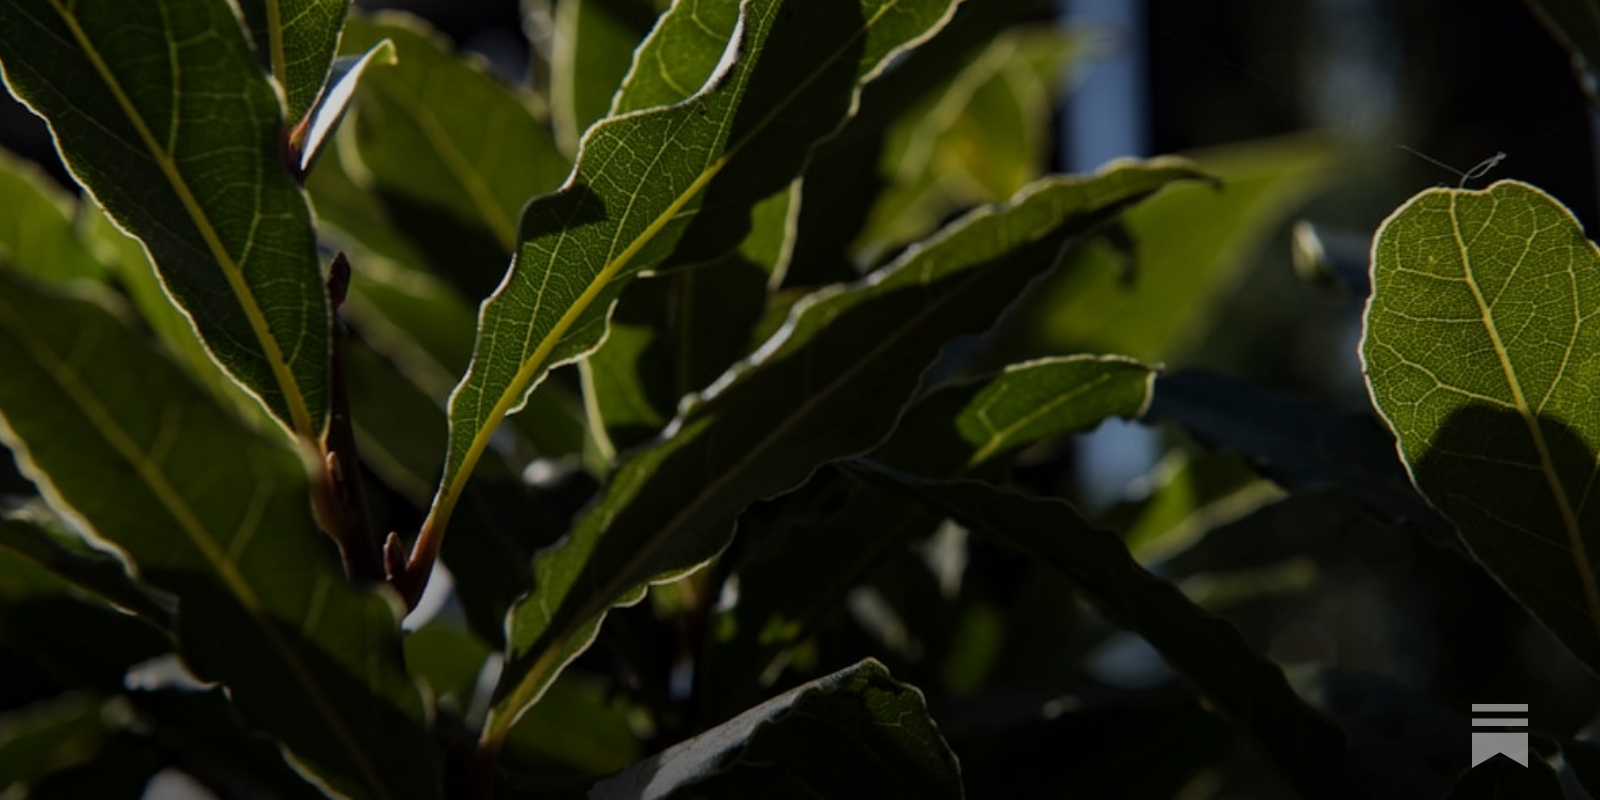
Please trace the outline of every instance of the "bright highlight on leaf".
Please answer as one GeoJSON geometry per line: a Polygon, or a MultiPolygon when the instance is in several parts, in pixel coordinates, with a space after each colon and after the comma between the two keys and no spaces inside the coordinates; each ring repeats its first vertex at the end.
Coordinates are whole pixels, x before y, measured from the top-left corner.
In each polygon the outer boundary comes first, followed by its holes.
{"type": "Polygon", "coordinates": [[[1373,292],[1368,304],[1362,353],[1372,400],[1399,440],[1400,452],[1421,492],[1455,524],[1475,557],[1592,669],[1600,669],[1600,481],[1600,254],[1570,212],[1556,200],[1524,182],[1500,181],[1485,190],[1435,189],[1418,194],[1383,223],[1373,248],[1373,292]]]}

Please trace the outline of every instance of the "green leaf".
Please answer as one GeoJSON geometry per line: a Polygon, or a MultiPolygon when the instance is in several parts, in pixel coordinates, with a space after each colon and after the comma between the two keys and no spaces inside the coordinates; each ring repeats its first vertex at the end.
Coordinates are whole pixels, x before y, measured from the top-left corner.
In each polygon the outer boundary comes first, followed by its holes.
{"type": "Polygon", "coordinates": [[[1290,490],[1337,486],[1348,492],[1359,504],[1386,522],[1411,525],[1437,543],[1455,539],[1449,525],[1418,495],[1395,455],[1393,438],[1368,414],[1340,414],[1324,411],[1299,398],[1267,392],[1242,381],[1203,371],[1179,371],[1158,376],[1147,420],[1175,422],[1204,445],[1244,454],[1258,471],[1281,486],[1290,490]]]}
{"type": "Polygon", "coordinates": [[[1105,519],[1124,532],[1124,539],[1136,559],[1142,564],[1162,562],[1192,547],[1211,531],[1245,517],[1267,504],[1281,499],[1286,493],[1275,484],[1258,476],[1239,456],[1231,454],[1191,455],[1181,450],[1173,450],[1153,469],[1149,480],[1154,489],[1142,501],[1111,509],[1105,519]]]}
{"type": "Polygon", "coordinates": [[[80,589],[141,617],[162,628],[170,627],[169,610],[163,601],[130,577],[122,564],[109,553],[93,549],[78,537],[43,524],[16,517],[0,517],[0,547],[51,572],[80,589]]]}
{"type": "Polygon", "coordinates": [[[1382,224],[1373,249],[1373,283],[1361,353],[1373,402],[1398,440],[1400,453],[1421,493],[1454,523],[1476,559],[1592,669],[1600,671],[1600,503],[1592,503],[1600,425],[1591,414],[1600,395],[1600,325],[1593,324],[1600,304],[1600,255],[1569,210],[1535,187],[1503,180],[1485,190],[1433,189],[1413,197],[1382,224]]]}
{"type": "Polygon", "coordinates": [[[735,517],[753,501],[795,488],[822,464],[866,451],[885,437],[947,340],[987,329],[1035,277],[1049,270],[1070,246],[1125,207],[1173,181],[1197,175],[1184,161],[1160,160],[1120,164],[1094,177],[1044,180],[1006,206],[980,208],[863,282],[814,294],[797,306],[782,331],[685,408],[659,441],[623,464],[562,545],[542,553],[535,563],[535,589],[512,611],[510,657],[485,738],[488,742],[535,701],[563,667],[587,647],[608,609],[640,600],[647,586],[691,572],[726,546],[735,517]]]}
{"type": "Polygon", "coordinates": [[[1275,760],[1306,798],[1346,798],[1362,796],[1345,770],[1345,741],[1340,730],[1318,714],[1297,695],[1277,666],[1252,649],[1232,626],[1191,603],[1175,586],[1137,566],[1118,535],[1093,527],[1070,506],[1058,500],[1030,497],[976,481],[923,481],[898,473],[874,471],[865,474],[912,494],[971,529],[1058,570],[1112,621],[1143,636],[1208,704],[1254,741],[1275,760]]]}
{"type": "Polygon", "coordinates": [[[1054,435],[1091,429],[1111,417],[1136,418],[1145,412],[1156,373],[1147,366],[1123,357],[1083,355],[1043,359],[1011,365],[995,376],[939,390],[910,408],[893,437],[872,457],[897,468],[929,477],[951,477],[977,469],[986,463],[1054,435]]]}
{"type": "Polygon", "coordinates": [[[0,256],[10,267],[40,278],[57,281],[78,278],[97,279],[106,271],[80,238],[73,224],[78,204],[76,198],[64,191],[36,165],[0,149],[0,207],[6,210],[0,217],[0,256]]]}
{"type": "Polygon", "coordinates": [[[569,154],[576,153],[580,137],[587,128],[610,112],[614,96],[631,67],[635,49],[650,31],[657,18],[655,4],[649,0],[563,0],[555,7],[555,32],[552,43],[551,70],[551,115],[556,138],[563,151],[569,154]]]}
{"type": "Polygon", "coordinates": [[[1051,0],[989,0],[962,3],[946,26],[864,87],[858,113],[836,134],[818,147],[802,179],[809,202],[801,205],[792,268],[787,272],[788,285],[802,286],[854,279],[860,275],[848,251],[889,179],[880,170],[887,129],[928,98],[937,96],[940,89],[1006,28],[1024,20],[1051,13],[1051,0]]]}
{"type": "Polygon", "coordinates": [[[670,797],[689,787],[712,796],[764,796],[778,786],[780,795],[840,798],[962,798],[960,767],[927,711],[921,691],[895,681],[878,661],[869,660],[790,690],[726,722],[598,783],[589,796],[595,800],[652,800],[670,797]]]}
{"type": "Polygon", "coordinates": [[[178,596],[179,650],[196,676],[225,683],[242,714],[281,739],[305,767],[350,797],[436,797],[438,782],[419,695],[402,670],[397,629],[398,610],[390,598],[349,587],[330,545],[311,518],[305,465],[293,450],[250,432],[220,409],[170,365],[141,346],[117,320],[91,302],[43,293],[0,272],[0,413],[5,442],[57,510],[81,520],[93,533],[128,555],[143,582],[178,596]]]}
{"type": "Polygon", "coordinates": [[[491,75],[483,63],[454,55],[448,43],[418,19],[397,13],[349,19],[342,45],[345,53],[362,53],[384,39],[392,40],[399,61],[395,66],[369,72],[358,87],[353,132],[359,158],[346,163],[357,183],[377,195],[389,216],[439,268],[439,276],[455,282],[469,299],[482,298],[493,289],[518,241],[517,215],[531,196],[554,189],[568,173],[568,162],[558,151],[547,128],[531,112],[523,97],[491,75]]]}
{"type": "Polygon", "coordinates": [[[94,759],[111,731],[105,701],[95,697],[77,694],[68,694],[0,715],[0,783],[10,790],[20,787],[24,790],[31,784],[55,771],[94,759]]]}
{"type": "MultiPolygon", "coordinates": [[[[533,201],[522,215],[519,250],[499,289],[483,304],[473,364],[452,396],[449,454],[439,492],[423,530],[417,554],[427,564],[468,475],[501,420],[517,408],[552,366],[579,358],[603,341],[608,310],[627,276],[672,259],[690,263],[723,255],[747,236],[750,206],[787,186],[800,171],[811,145],[834,130],[851,111],[859,81],[887,59],[946,21],[950,0],[812,0],[797,14],[791,0],[748,0],[723,67],[694,98],[673,107],[616,117],[589,129],[575,171],[562,191],[533,201]]],[[[682,2],[669,12],[664,27],[673,15],[699,14],[698,3],[682,2]]]]}
{"type": "Polygon", "coordinates": [[[321,93],[338,45],[340,32],[351,0],[240,0],[240,5],[253,38],[260,61],[283,90],[287,104],[287,119],[292,123],[306,116],[321,93]]]}
{"type": "Polygon", "coordinates": [[[282,800],[317,800],[328,796],[315,788],[289,764],[285,753],[242,721],[222,688],[214,688],[204,691],[180,690],[141,690],[128,692],[126,698],[137,714],[130,727],[148,734],[163,750],[178,756],[188,772],[222,796],[227,792],[243,794],[246,786],[282,800]]]}
{"type": "Polygon", "coordinates": [[[1537,17],[1570,54],[1574,75],[1592,105],[1600,108],[1600,3],[1595,0],[1523,0],[1537,17]]]}
{"type": "Polygon", "coordinates": [[[314,442],[326,424],[329,358],[329,312],[305,199],[283,159],[281,102],[258,65],[231,6],[222,0],[161,0],[152,4],[98,3],[68,6],[52,0],[22,0],[0,6],[0,65],[11,91],[47,120],[67,165],[122,228],[139,237],[151,251],[166,287],[190,317],[213,356],[299,438],[314,442]]]}
{"type": "Polygon", "coordinates": [[[618,772],[643,756],[639,737],[629,722],[629,716],[637,716],[637,710],[618,695],[610,681],[597,676],[580,673],[567,673],[553,685],[542,702],[518,722],[509,735],[503,760],[507,766],[537,771],[574,770],[586,775],[601,775],[618,772]]]}
{"type": "Polygon", "coordinates": [[[1309,195],[1332,179],[1333,148],[1324,140],[1311,137],[1294,137],[1228,146],[1192,154],[1201,167],[1218,178],[1222,188],[1196,185],[1179,187],[1130,213],[1124,220],[1125,236],[1132,244],[1132,255],[1111,245],[1081,250],[1073,267],[1042,289],[1025,315],[1049,350],[1085,350],[1120,354],[1151,362],[1182,356],[1208,324],[1217,300],[1228,292],[1268,235],[1309,195]]]}

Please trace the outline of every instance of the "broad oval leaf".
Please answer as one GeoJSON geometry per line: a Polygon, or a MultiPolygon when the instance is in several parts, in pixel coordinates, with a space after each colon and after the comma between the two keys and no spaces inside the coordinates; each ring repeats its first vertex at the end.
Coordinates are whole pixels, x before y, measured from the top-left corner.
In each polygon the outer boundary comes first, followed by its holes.
{"type": "Polygon", "coordinates": [[[350,587],[329,544],[310,515],[306,466],[292,449],[254,433],[220,409],[172,365],[144,348],[125,326],[91,302],[44,293],[0,271],[0,429],[5,445],[59,511],[77,518],[100,539],[125,553],[143,582],[176,596],[179,652],[198,677],[226,683],[241,714],[283,741],[301,764],[346,797],[425,798],[438,796],[437,772],[420,696],[402,669],[396,604],[389,598],[350,587]]]}
{"type": "Polygon", "coordinates": [[[285,161],[280,99],[259,66],[230,4],[222,0],[162,0],[158,2],[65,4],[48,0],[20,0],[0,5],[0,65],[9,88],[48,122],[67,166],[119,225],[141,239],[154,257],[166,288],[189,316],[212,355],[298,437],[315,441],[327,421],[330,316],[306,202],[285,161]]]}
{"type": "Polygon", "coordinates": [[[594,800],[662,800],[710,780],[731,783],[725,796],[766,796],[774,781],[792,791],[802,786],[810,796],[837,798],[963,798],[959,765],[930,716],[920,690],[894,680],[882,663],[871,659],[787,691],[706,732],[697,735],[596,784],[589,796],[594,800]],[[740,776],[741,766],[783,768],[740,776]]]}
{"type": "Polygon", "coordinates": [[[1127,206],[1173,181],[1197,176],[1184,161],[1158,159],[1147,163],[1123,163],[1092,177],[1045,180],[1006,206],[980,208],[876,274],[855,285],[819,292],[798,304],[781,332],[686,406],[658,441],[623,464],[565,541],[536,559],[534,591],[512,610],[510,656],[484,738],[490,743],[535,701],[565,665],[586,648],[609,608],[638,601],[648,586],[693,571],[727,545],[735,517],[752,502],[794,488],[822,464],[869,450],[887,435],[947,340],[987,329],[1031,281],[1053,267],[1066,249],[1127,206]]]}
{"type": "MultiPolygon", "coordinates": [[[[812,145],[835,129],[851,113],[860,81],[901,48],[910,46],[948,19],[951,0],[745,0],[726,58],[702,90],[680,105],[617,117],[593,126],[584,139],[577,166],[562,191],[533,201],[522,215],[518,250],[499,288],[482,306],[474,361],[451,398],[449,453],[439,491],[423,529],[413,563],[429,563],[466,479],[502,418],[518,408],[552,366],[582,357],[604,339],[608,309],[626,277],[675,257],[680,240],[692,243],[693,252],[723,255],[747,235],[750,206],[788,185],[801,169],[812,145]]],[[[697,3],[681,1],[667,15],[694,13],[697,3]]]]}
{"type": "Polygon", "coordinates": [[[1432,189],[1415,196],[1383,222],[1373,247],[1373,290],[1367,306],[1362,354],[1371,400],[1397,437],[1400,454],[1420,491],[1455,524],[1475,557],[1592,669],[1600,669],[1600,496],[1595,493],[1600,421],[1600,254],[1569,210],[1537,188],[1515,181],[1500,181],[1485,190],[1432,189]]]}

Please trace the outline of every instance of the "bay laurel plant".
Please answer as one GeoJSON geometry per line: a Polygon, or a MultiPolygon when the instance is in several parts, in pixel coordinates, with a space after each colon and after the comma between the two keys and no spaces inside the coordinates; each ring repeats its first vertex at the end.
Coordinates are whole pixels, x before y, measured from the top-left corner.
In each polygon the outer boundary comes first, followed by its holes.
{"type": "MultiPolygon", "coordinates": [[[[980,715],[958,701],[1008,681],[1068,680],[1115,627],[1139,634],[1182,682],[1151,723],[1176,744],[1153,766],[1078,765],[1049,784],[1102,796],[1122,780],[1171,797],[1241,744],[1275,785],[1311,798],[1360,796],[1341,730],[1237,630],[1150,566],[1181,550],[1212,511],[1155,497],[1136,514],[1087,515],[1023,472],[1069,461],[1061,439],[1116,417],[1176,422],[1201,440],[1245,451],[1278,487],[1341,484],[1374,516],[1462,534],[1473,555],[1590,666],[1600,665],[1600,605],[1589,504],[1596,450],[1595,250],[1561,206],[1525,184],[1426,192],[1391,217],[1377,240],[1365,353],[1373,397],[1425,502],[1374,419],[1328,418],[1221,378],[1153,367],[1184,312],[1172,304],[1109,348],[996,361],[987,354],[1022,297],[1075,325],[1121,303],[1118,287],[1194,248],[1164,220],[1199,207],[1240,229],[1285,188],[1174,157],[1116,161],[1088,175],[1047,175],[1051,97],[1082,43],[1050,26],[1041,0],[533,0],[525,4],[536,52],[532,79],[508,81],[412,16],[353,12],[345,0],[0,0],[0,64],[7,89],[46,122],[74,188],[11,155],[0,157],[0,438],[17,470],[0,479],[0,645],[29,675],[0,719],[3,796],[137,796],[153,775],[178,769],[220,797],[958,797],[1020,786],[1014,759],[987,739],[1076,711],[1047,697],[1014,714],[991,693],[980,715]],[[961,583],[968,558],[1000,559],[1021,586],[1008,614],[961,583]],[[1294,448],[1308,428],[1340,442],[1334,452],[1294,448]]],[[[1282,492],[1249,471],[1229,472],[1228,503],[1259,508],[1282,492]]],[[[1302,143],[1257,150],[1253,158],[1315,159],[1302,143]]],[[[1107,689],[1125,711],[1154,698],[1107,689]]]]}

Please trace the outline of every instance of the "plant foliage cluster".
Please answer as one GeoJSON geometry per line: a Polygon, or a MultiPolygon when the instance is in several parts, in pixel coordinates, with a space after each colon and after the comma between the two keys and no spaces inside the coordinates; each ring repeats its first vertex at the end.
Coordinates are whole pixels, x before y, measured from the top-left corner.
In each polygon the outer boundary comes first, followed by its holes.
{"type": "MultiPolygon", "coordinates": [[[[1160,370],[1235,276],[1239,260],[1327,171],[1328,145],[1305,137],[1197,157],[1114,162],[1089,175],[1047,175],[1051,98],[1084,42],[1051,26],[1040,0],[566,0],[543,4],[548,46],[532,89],[505,82],[413,16],[352,12],[345,0],[2,0],[0,62],[8,89],[47,122],[80,195],[12,156],[0,159],[0,438],[15,463],[0,518],[0,642],[29,675],[0,719],[0,781],[9,797],[138,797],[153,774],[177,768],[222,797],[964,797],[1020,788],[1063,796],[1171,797],[1237,773],[1307,797],[1438,796],[1464,767],[1460,752],[1411,767],[1410,784],[1382,774],[1317,677],[1287,672],[1219,613],[1317,580],[1304,557],[1229,572],[1189,559],[1206,533],[1309,504],[1443,543],[1483,566],[1589,669],[1600,669],[1600,503],[1590,507],[1600,440],[1600,254],[1564,207],[1526,183],[1424,191],[1386,221],[1374,244],[1363,356],[1376,415],[1337,416],[1217,374],[1160,370]],[[1160,423],[1188,438],[1146,497],[1089,513],[1072,504],[1070,437],[1114,418],[1160,423]],[[1137,688],[1096,676],[1110,651],[1168,670],[1181,681],[1137,688]],[[1130,750],[1092,732],[1137,738],[1130,750]]],[[[1536,743],[1589,786],[1600,778],[1594,746],[1553,734],[1536,743]]],[[[1535,758],[1528,796],[1561,797],[1547,764],[1535,758]]]]}

